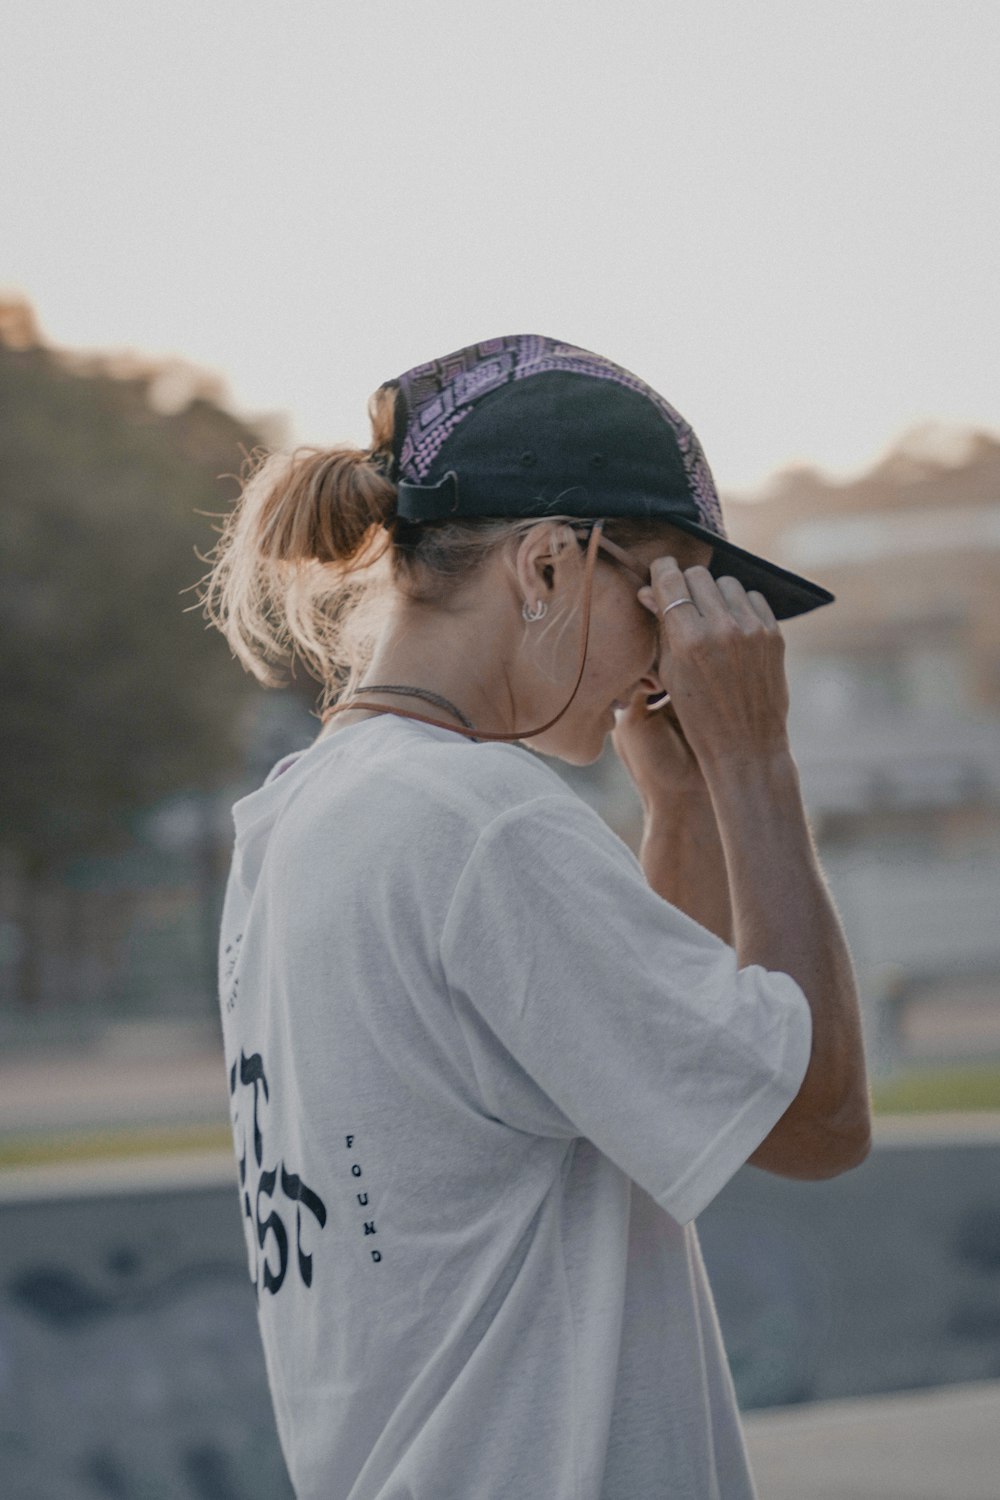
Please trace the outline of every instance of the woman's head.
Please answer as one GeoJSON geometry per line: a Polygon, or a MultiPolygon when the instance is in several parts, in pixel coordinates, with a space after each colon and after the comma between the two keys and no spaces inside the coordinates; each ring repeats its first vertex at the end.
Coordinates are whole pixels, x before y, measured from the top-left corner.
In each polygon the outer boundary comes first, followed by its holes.
{"type": "MultiPolygon", "coordinates": [[[[322,686],[321,709],[367,680],[401,682],[443,692],[485,730],[513,730],[547,722],[568,700],[577,675],[581,642],[585,549],[589,528],[580,518],[552,516],[469,518],[412,525],[396,515],[397,485],[388,477],[399,387],[381,386],[368,402],[372,434],[370,449],[303,447],[290,454],[256,452],[247,459],[240,498],[224,524],[201,595],[206,615],[220,629],[243,665],[269,687],[282,684],[275,665],[300,658],[322,686]],[[522,611],[545,603],[544,617],[529,622],[522,611]],[[383,660],[393,675],[368,669],[383,660]]],[[[609,706],[643,684],[655,692],[656,623],[635,597],[641,582],[618,559],[600,550],[593,577],[587,657],[578,690],[565,716],[532,746],[582,764],[596,758],[613,723],[609,706]]],[[[610,517],[603,527],[607,538],[645,566],[668,550],[685,566],[710,559],[708,544],[662,521],[610,517]]]]}
{"type": "MultiPolygon", "coordinates": [[[[298,656],[322,685],[322,709],[366,684],[390,682],[420,687],[448,698],[486,735],[513,737],[561,717],[528,744],[570,760],[593,760],[611,723],[609,705],[643,684],[655,690],[656,623],[635,597],[641,581],[604,549],[592,555],[592,615],[586,660],[580,673],[587,534],[600,517],[606,539],[636,556],[640,574],[654,557],[670,552],[683,567],[719,561],[749,589],[760,589],[780,620],[831,600],[829,592],[734,546],[726,536],[718,494],[698,439],[677,410],[639,378],[598,354],[542,336],[520,335],[484,341],[415,367],[380,387],[370,400],[371,446],[251,455],[239,502],[226,521],[202,595],[206,615],[222,630],[240,661],[262,681],[276,686],[275,663],[298,656]],[[521,610],[544,602],[545,619],[526,619],[521,610]]],[[[392,706],[426,710],[416,699],[392,706]]]]}
{"type": "Polygon", "coordinates": [[[563,709],[553,726],[527,741],[534,748],[576,764],[588,764],[600,756],[607,733],[614,728],[613,705],[625,706],[635,692],[660,693],[665,688],[657,672],[661,646],[657,621],[637,599],[654,558],[670,553],[685,567],[711,560],[710,546],[665,523],[607,521],[603,533],[615,549],[611,554],[601,546],[596,553],[586,634],[587,652],[577,688],[586,611],[584,599],[587,558],[579,522],[544,521],[520,529],[502,545],[487,567],[486,586],[502,604],[502,618],[519,617],[510,635],[518,643],[514,659],[521,699],[513,722],[525,727],[545,724],[563,709]],[[534,612],[546,605],[542,621],[523,620],[522,601],[534,612]]]}

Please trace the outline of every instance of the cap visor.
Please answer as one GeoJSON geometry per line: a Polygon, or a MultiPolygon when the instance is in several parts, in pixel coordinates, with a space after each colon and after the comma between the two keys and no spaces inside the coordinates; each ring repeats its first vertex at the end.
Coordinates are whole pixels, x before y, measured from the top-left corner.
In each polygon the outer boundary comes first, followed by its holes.
{"type": "Polygon", "coordinates": [[[778,620],[792,618],[834,601],[835,595],[821,586],[720,538],[706,528],[683,517],[663,516],[672,525],[704,540],[714,548],[709,570],[713,577],[730,576],[737,578],[747,591],[756,590],[764,596],[778,620]]]}

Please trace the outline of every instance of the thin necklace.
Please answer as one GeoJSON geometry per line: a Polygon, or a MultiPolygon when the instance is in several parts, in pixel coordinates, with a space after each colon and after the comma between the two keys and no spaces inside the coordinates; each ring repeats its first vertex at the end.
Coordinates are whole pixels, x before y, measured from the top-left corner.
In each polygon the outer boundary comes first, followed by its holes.
{"type": "Polygon", "coordinates": [[[451,711],[462,723],[467,729],[474,730],[475,726],[455,705],[441,695],[431,691],[403,685],[385,685],[365,684],[358,687],[354,696],[357,696],[364,692],[377,692],[396,693],[419,696],[433,702],[438,706],[451,711]]]}

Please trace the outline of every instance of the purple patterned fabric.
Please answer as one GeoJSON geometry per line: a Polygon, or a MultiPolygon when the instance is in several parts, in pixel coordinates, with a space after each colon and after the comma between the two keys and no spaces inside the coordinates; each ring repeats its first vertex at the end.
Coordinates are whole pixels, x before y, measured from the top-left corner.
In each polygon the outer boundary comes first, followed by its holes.
{"type": "Polygon", "coordinates": [[[418,484],[424,481],[445,439],[473,409],[477,398],[511,381],[550,371],[577,373],[614,382],[646,396],[670,427],[679,449],[702,523],[722,539],[727,537],[714,480],[697,437],[688,423],[663,397],[636,376],[606,358],[576,346],[539,335],[515,335],[486,340],[414,367],[399,378],[409,416],[399,459],[399,477],[418,484]]]}

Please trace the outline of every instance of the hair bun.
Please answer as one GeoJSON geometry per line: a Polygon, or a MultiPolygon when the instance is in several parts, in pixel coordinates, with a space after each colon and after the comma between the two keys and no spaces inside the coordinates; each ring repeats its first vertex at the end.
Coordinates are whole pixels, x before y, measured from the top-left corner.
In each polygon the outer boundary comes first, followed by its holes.
{"type": "MultiPolygon", "coordinates": [[[[331,598],[352,573],[363,574],[391,550],[397,513],[395,446],[397,381],[378,388],[369,399],[370,447],[343,444],[329,449],[302,444],[290,452],[270,452],[260,447],[247,456],[240,476],[241,490],[209,559],[213,570],[201,583],[201,600],[207,618],[220,629],[243,665],[268,686],[282,685],[271,664],[289,656],[304,659],[310,671],[330,687],[336,677],[331,651],[351,610],[331,610],[331,598]]],[[[353,609],[353,590],[344,597],[353,609]]]]}

